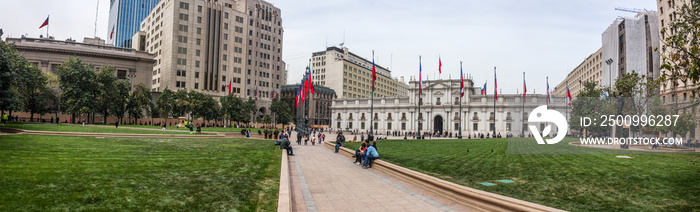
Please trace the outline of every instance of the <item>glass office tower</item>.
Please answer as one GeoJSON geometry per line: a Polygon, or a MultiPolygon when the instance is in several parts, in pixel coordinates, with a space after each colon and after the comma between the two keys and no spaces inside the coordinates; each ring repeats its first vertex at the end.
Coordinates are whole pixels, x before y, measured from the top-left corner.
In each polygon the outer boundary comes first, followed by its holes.
{"type": "Polygon", "coordinates": [[[148,16],[152,9],[158,4],[160,0],[110,0],[110,9],[107,33],[107,40],[113,45],[118,47],[131,48],[133,35],[140,30],[140,24],[144,18],[148,16]]]}

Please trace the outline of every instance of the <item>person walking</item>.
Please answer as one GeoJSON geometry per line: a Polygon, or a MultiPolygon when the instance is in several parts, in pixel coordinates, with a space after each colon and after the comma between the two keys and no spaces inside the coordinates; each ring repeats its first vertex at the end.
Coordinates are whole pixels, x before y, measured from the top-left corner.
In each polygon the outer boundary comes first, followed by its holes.
{"type": "Polygon", "coordinates": [[[7,114],[3,114],[2,117],[2,122],[3,126],[5,126],[8,119],[8,115],[7,114]]]}
{"type": "Polygon", "coordinates": [[[119,120],[116,120],[115,123],[115,128],[118,128],[119,124],[119,120]]]}

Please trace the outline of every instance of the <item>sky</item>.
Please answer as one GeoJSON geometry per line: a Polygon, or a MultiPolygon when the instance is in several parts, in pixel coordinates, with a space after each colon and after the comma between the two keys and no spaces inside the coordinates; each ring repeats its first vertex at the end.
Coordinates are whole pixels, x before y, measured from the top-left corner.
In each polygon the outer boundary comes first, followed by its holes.
{"type": "MultiPolygon", "coordinates": [[[[351,52],[370,60],[374,49],[376,63],[391,70],[392,77],[418,77],[418,56],[421,55],[424,78],[459,78],[459,62],[463,60],[463,72],[472,75],[475,86],[480,87],[488,81],[489,94],[493,92],[494,66],[497,71],[499,93],[511,93],[522,92],[522,72],[526,73],[528,93],[545,93],[547,76],[551,90],[563,80],[568,73],[601,46],[601,34],[617,17],[635,15],[629,12],[615,11],[616,7],[656,10],[656,0],[499,0],[495,1],[449,0],[420,1],[412,0],[397,1],[381,0],[267,0],[281,9],[284,31],[283,59],[288,65],[288,83],[294,83],[300,80],[311,54],[344,42],[351,52]],[[438,58],[442,60],[443,75],[438,75],[438,58]]],[[[63,0],[59,1],[43,0],[26,0],[20,1],[2,0],[0,11],[0,26],[4,31],[3,39],[8,36],[18,37],[24,33],[33,38],[46,33],[46,28],[38,29],[47,16],[51,15],[49,30],[51,35],[60,40],[71,38],[81,41],[83,37],[93,37],[96,28],[97,37],[107,38],[109,0],[63,0]]]]}

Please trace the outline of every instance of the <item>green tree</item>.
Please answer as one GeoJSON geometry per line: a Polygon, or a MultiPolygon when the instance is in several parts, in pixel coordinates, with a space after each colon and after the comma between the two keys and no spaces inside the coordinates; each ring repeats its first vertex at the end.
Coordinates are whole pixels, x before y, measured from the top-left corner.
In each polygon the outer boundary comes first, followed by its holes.
{"type": "Polygon", "coordinates": [[[252,97],[249,97],[247,101],[243,102],[241,105],[239,116],[241,121],[245,123],[253,122],[252,121],[253,114],[256,110],[256,104],[255,99],[254,101],[252,97]]]}
{"type": "Polygon", "coordinates": [[[240,109],[242,108],[243,100],[237,96],[230,94],[230,95],[222,97],[221,97],[220,101],[221,105],[221,109],[225,117],[229,119],[230,121],[234,121],[238,123],[239,125],[242,120],[240,109]]]}
{"type": "Polygon", "coordinates": [[[165,118],[169,118],[172,117],[175,105],[175,92],[167,88],[165,88],[157,100],[156,104],[157,104],[158,111],[161,117],[165,118]]]}
{"type": "Polygon", "coordinates": [[[47,80],[47,82],[46,86],[50,93],[50,94],[46,93],[52,98],[48,98],[48,105],[47,105],[50,110],[51,113],[52,111],[55,115],[56,120],[58,121],[58,114],[60,107],[60,100],[59,96],[60,94],[59,81],[58,77],[50,72],[45,72],[43,73],[47,80]]]}
{"type": "Polygon", "coordinates": [[[661,57],[662,63],[660,67],[663,71],[661,78],[662,82],[666,83],[670,82],[674,87],[678,85],[679,80],[685,82],[689,80],[694,83],[700,82],[700,6],[700,0],[690,0],[690,4],[680,4],[675,8],[676,10],[674,17],[669,23],[660,30],[662,37],[661,41],[664,44],[661,50],[661,57]]]}
{"type": "Polygon", "coordinates": [[[287,96],[286,96],[281,99],[278,97],[274,98],[271,104],[270,111],[274,113],[275,120],[276,124],[282,124],[283,126],[292,122],[293,117],[292,114],[291,109],[289,106],[288,102],[292,101],[291,97],[287,96]]]}
{"type": "Polygon", "coordinates": [[[138,83],[134,88],[130,96],[129,101],[129,110],[128,110],[130,117],[134,117],[134,123],[138,123],[138,119],[144,117],[144,113],[149,114],[151,109],[153,106],[152,99],[152,95],[149,89],[145,87],[144,83],[138,83]]]}
{"type": "Polygon", "coordinates": [[[18,67],[16,77],[17,84],[16,89],[20,97],[21,103],[23,110],[30,113],[30,120],[33,120],[35,113],[43,114],[47,111],[47,107],[50,96],[48,93],[50,92],[46,86],[47,82],[46,76],[42,72],[40,69],[24,61],[20,67],[18,67]]]}
{"type": "Polygon", "coordinates": [[[269,124],[271,123],[271,116],[269,114],[265,114],[262,119],[262,123],[269,124]]]}
{"type": "Polygon", "coordinates": [[[190,100],[188,91],[185,89],[181,89],[174,93],[175,104],[174,111],[177,115],[178,117],[185,116],[191,111],[190,106],[190,100]]]}
{"type": "Polygon", "coordinates": [[[110,66],[105,66],[98,71],[96,75],[96,92],[95,105],[96,109],[103,117],[105,124],[107,118],[110,114],[110,110],[117,98],[117,92],[115,92],[117,84],[117,79],[114,73],[114,68],[110,66]]]}
{"type": "Polygon", "coordinates": [[[123,123],[124,116],[127,111],[127,106],[129,98],[129,92],[131,88],[130,83],[124,80],[120,80],[116,82],[115,96],[114,101],[111,108],[112,113],[117,117],[120,123],[123,123]]]}
{"type": "Polygon", "coordinates": [[[190,103],[191,105],[193,119],[202,118],[206,121],[215,118],[215,115],[218,114],[218,103],[214,100],[212,96],[208,95],[193,90],[189,92],[190,103]]]}
{"type": "Polygon", "coordinates": [[[23,60],[22,56],[18,54],[14,48],[14,44],[9,44],[1,40],[0,41],[0,110],[4,115],[4,111],[9,111],[16,110],[20,109],[20,101],[15,89],[14,90],[16,84],[15,77],[17,65],[19,61],[23,60]]]}
{"type": "Polygon", "coordinates": [[[61,92],[60,96],[61,100],[61,108],[66,112],[72,116],[75,122],[75,115],[88,114],[93,110],[93,90],[95,82],[95,73],[89,64],[84,63],[78,58],[72,57],[58,67],[59,80],[61,92]]]}
{"type": "MultiPolygon", "coordinates": [[[[583,82],[583,89],[572,102],[571,117],[569,121],[570,126],[575,129],[577,128],[583,131],[584,127],[580,124],[580,120],[584,117],[594,119],[599,117],[603,114],[607,115],[608,108],[604,107],[604,106],[608,100],[601,98],[603,91],[598,87],[596,82],[591,81],[583,82]]],[[[586,131],[590,134],[603,134],[609,130],[599,125],[591,125],[585,127],[586,131]]]]}

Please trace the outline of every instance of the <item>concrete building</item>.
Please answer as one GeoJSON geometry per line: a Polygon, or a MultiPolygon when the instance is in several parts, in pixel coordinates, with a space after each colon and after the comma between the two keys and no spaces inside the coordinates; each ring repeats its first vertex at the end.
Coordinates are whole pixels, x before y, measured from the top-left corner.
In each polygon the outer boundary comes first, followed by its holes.
{"type": "MultiPolygon", "coordinates": [[[[340,98],[369,98],[372,94],[372,61],[361,57],[349,51],[347,47],[337,47],[329,47],[324,51],[316,52],[312,54],[311,63],[312,76],[314,81],[321,85],[327,86],[335,91],[340,98]]],[[[377,78],[375,84],[375,97],[392,97],[406,94],[408,85],[404,83],[392,78],[390,70],[375,63],[375,69],[377,73],[377,78]]]]}
{"type": "Polygon", "coordinates": [[[114,46],[128,48],[132,48],[132,36],[140,30],[140,25],[143,20],[159,2],[161,0],[110,0],[110,8],[107,33],[107,37],[110,44],[114,46]]]}
{"type": "Polygon", "coordinates": [[[588,81],[597,82],[598,86],[602,84],[602,68],[609,68],[605,64],[602,55],[602,47],[594,53],[587,57],[584,61],[571,71],[563,81],[556,86],[552,92],[555,95],[562,96],[566,96],[567,84],[573,97],[579,94],[583,88],[583,83],[588,81]]]}
{"type": "Polygon", "coordinates": [[[50,39],[21,37],[23,38],[7,38],[6,42],[14,44],[17,51],[21,54],[32,64],[38,67],[44,72],[49,72],[57,76],[58,67],[71,57],[78,57],[85,63],[92,65],[97,70],[104,66],[111,66],[115,68],[115,73],[118,79],[127,80],[132,84],[132,90],[135,85],[142,83],[148,87],[151,85],[150,75],[155,63],[154,55],[149,53],[129,48],[114,47],[110,45],[106,45],[104,40],[97,38],[85,38],[82,43],[71,40],[62,41],[50,39]]]}
{"type": "Polygon", "coordinates": [[[303,119],[308,116],[309,124],[312,127],[317,127],[326,128],[330,127],[331,121],[331,106],[332,102],[336,97],[335,91],[327,87],[318,85],[314,85],[315,90],[314,94],[308,93],[308,99],[303,104],[298,107],[295,106],[295,101],[296,95],[300,88],[300,84],[291,84],[282,86],[281,93],[282,97],[291,100],[286,102],[292,110],[293,118],[294,118],[293,123],[296,123],[297,119],[303,119]]]}
{"type": "Polygon", "coordinates": [[[636,72],[641,76],[645,76],[649,79],[654,79],[659,76],[660,58],[659,52],[653,50],[659,47],[658,24],[658,17],[656,12],[653,11],[641,12],[632,17],[625,17],[616,19],[605,31],[602,35],[602,52],[603,62],[612,59],[610,66],[602,69],[602,87],[608,87],[615,83],[615,79],[624,73],[636,72]]]}
{"type": "MultiPolygon", "coordinates": [[[[504,137],[508,134],[518,135],[524,131],[523,121],[527,121],[528,113],[538,106],[547,105],[547,95],[539,94],[527,95],[527,102],[523,104],[523,96],[519,94],[499,94],[494,113],[494,95],[479,95],[480,87],[475,87],[471,78],[464,78],[466,95],[459,100],[460,81],[456,79],[452,80],[432,80],[424,81],[423,94],[418,96],[417,80],[409,82],[409,95],[404,97],[382,97],[374,99],[374,114],[370,113],[371,98],[345,98],[333,100],[332,109],[332,127],[336,129],[370,131],[370,119],[374,118],[374,128],[379,133],[384,134],[391,131],[415,132],[420,128],[422,132],[457,133],[461,123],[462,135],[466,137],[475,133],[491,133],[494,129],[504,137]],[[462,116],[461,121],[459,114],[459,104],[462,104],[462,116]],[[418,112],[418,105],[421,101],[420,112],[418,112]],[[419,118],[421,122],[419,126],[418,122],[419,118]]],[[[566,110],[565,96],[554,96],[548,108],[553,109],[565,114],[566,110]]],[[[530,135],[526,129],[525,134],[530,135]]],[[[543,125],[539,129],[544,129],[543,125]]],[[[557,132],[553,128],[552,132],[557,132]]]]}
{"type": "MultiPolygon", "coordinates": [[[[683,107],[691,103],[691,100],[694,99],[693,90],[698,89],[698,84],[692,82],[688,80],[677,79],[674,85],[671,80],[664,82],[665,86],[661,86],[661,94],[665,103],[674,105],[674,107],[683,107]]],[[[660,28],[658,29],[666,28],[665,34],[659,31],[662,40],[676,33],[676,29],[670,28],[669,26],[676,18],[679,15],[677,10],[684,5],[690,5],[691,0],[674,0],[672,1],[658,1],[657,6],[659,17],[658,19],[660,28]]],[[[662,52],[665,46],[665,42],[661,42],[659,50],[662,55],[668,55],[670,52],[662,52]]],[[[662,70],[661,73],[669,75],[670,79],[670,72],[666,70],[662,70]]]]}
{"type": "Polygon", "coordinates": [[[141,24],[142,31],[134,34],[135,47],[155,54],[157,62],[152,72],[152,91],[161,91],[166,88],[173,89],[193,89],[217,97],[228,95],[228,84],[232,83],[232,94],[245,98],[258,96],[258,108],[264,111],[270,106],[272,91],[279,91],[286,80],[285,62],[281,61],[283,33],[281,11],[267,2],[254,0],[224,0],[220,1],[200,0],[162,0],[141,24]]]}

